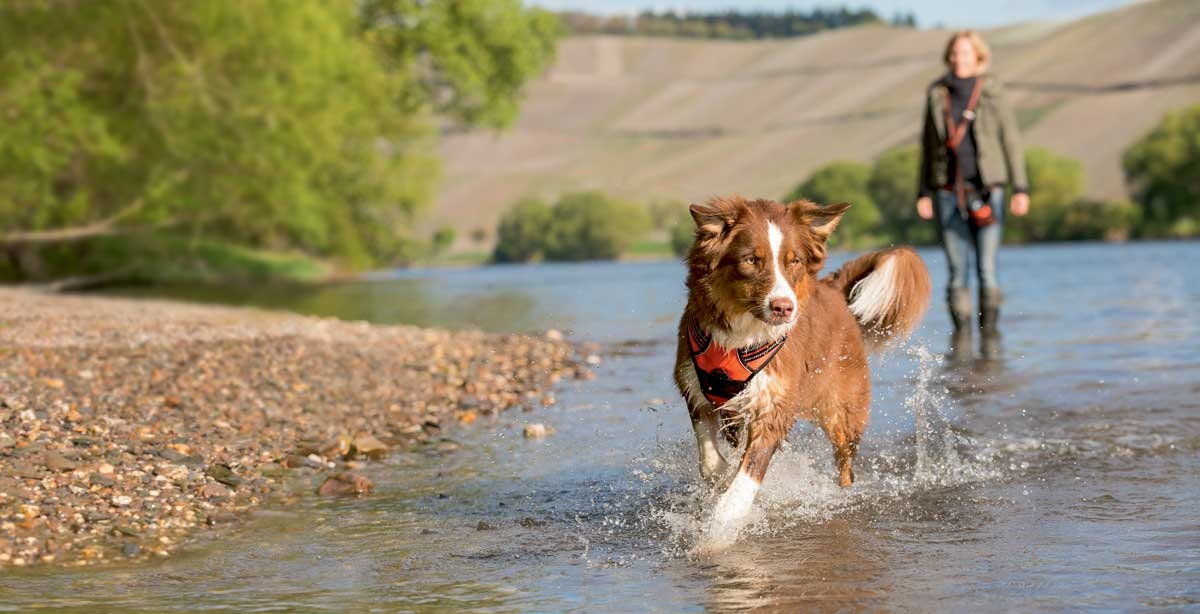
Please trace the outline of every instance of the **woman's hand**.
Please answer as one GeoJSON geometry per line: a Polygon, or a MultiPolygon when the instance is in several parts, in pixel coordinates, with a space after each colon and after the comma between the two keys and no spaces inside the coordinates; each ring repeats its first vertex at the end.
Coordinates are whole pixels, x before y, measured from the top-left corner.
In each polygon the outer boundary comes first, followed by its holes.
{"type": "MultiPolygon", "coordinates": [[[[923,219],[928,220],[933,219],[934,213],[933,211],[932,198],[928,196],[918,198],[916,205],[918,215],[923,219]]],[[[1027,198],[1026,200],[1026,207],[1027,205],[1027,198]]]]}
{"type": "Polygon", "coordinates": [[[1023,216],[1029,211],[1030,199],[1027,193],[1015,193],[1010,200],[1010,211],[1017,217],[1023,216]]]}

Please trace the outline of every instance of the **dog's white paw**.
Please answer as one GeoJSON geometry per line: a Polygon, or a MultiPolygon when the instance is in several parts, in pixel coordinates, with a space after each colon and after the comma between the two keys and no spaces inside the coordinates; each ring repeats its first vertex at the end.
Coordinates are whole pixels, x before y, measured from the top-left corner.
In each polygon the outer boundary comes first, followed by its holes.
{"type": "Polygon", "coordinates": [[[729,487],[719,498],[707,523],[699,544],[693,549],[694,553],[702,554],[719,551],[734,543],[745,524],[760,486],[758,482],[744,472],[740,472],[729,487]]]}

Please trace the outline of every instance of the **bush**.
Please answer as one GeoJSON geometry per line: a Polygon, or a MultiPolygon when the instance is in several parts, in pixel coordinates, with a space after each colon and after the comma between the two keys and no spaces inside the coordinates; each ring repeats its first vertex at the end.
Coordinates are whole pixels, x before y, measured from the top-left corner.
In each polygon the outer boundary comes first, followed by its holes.
{"type": "Polygon", "coordinates": [[[820,168],[805,181],[792,190],[785,198],[788,202],[805,198],[823,205],[848,201],[852,205],[842,219],[839,226],[830,241],[831,245],[844,245],[853,246],[869,244],[877,241],[875,234],[882,218],[868,188],[872,168],[862,163],[847,161],[838,161],[820,168]]]}
{"type": "Polygon", "coordinates": [[[1200,104],[1178,112],[1168,113],[1154,129],[1124,152],[1123,164],[1127,182],[1135,199],[1142,207],[1144,220],[1143,227],[1144,234],[1155,236],[1189,236],[1195,234],[1197,223],[1200,219],[1200,104]]]}
{"type": "Polygon", "coordinates": [[[435,231],[432,237],[431,242],[432,251],[436,254],[444,253],[454,242],[456,238],[456,232],[454,228],[449,226],[442,226],[435,231]]]}
{"type": "Polygon", "coordinates": [[[684,207],[678,211],[676,220],[670,230],[670,242],[673,253],[679,256],[685,256],[692,246],[695,238],[695,222],[688,208],[684,207]]]}
{"type": "Polygon", "coordinates": [[[687,211],[687,207],[681,200],[659,199],[650,202],[647,207],[652,229],[657,231],[666,230],[671,230],[678,219],[680,210],[687,211]]]}
{"type": "Polygon", "coordinates": [[[1023,217],[1009,216],[1005,225],[1005,237],[1010,240],[1021,242],[1053,240],[1062,239],[1064,225],[1067,214],[1079,203],[1086,183],[1084,170],[1079,162],[1071,158],[1055,154],[1043,148],[1031,148],[1025,153],[1031,203],[1029,213],[1023,217]]]}
{"type": "Polygon", "coordinates": [[[495,262],[525,262],[543,258],[554,261],[570,261],[614,259],[623,253],[634,239],[644,234],[650,226],[650,219],[645,209],[638,205],[612,199],[599,192],[582,192],[563,195],[552,208],[540,200],[533,198],[521,200],[503,216],[497,228],[497,243],[493,256],[495,262]]]}
{"type": "Polygon", "coordinates": [[[1123,241],[1128,239],[1139,224],[1141,212],[1136,204],[1128,200],[1106,202],[1080,201],[1066,210],[1054,235],[1055,240],[1090,240],[1123,241]]]}
{"type": "Polygon", "coordinates": [[[541,256],[544,249],[545,237],[551,218],[551,208],[542,200],[535,198],[526,198],[518,202],[501,217],[497,229],[497,242],[493,254],[493,260],[497,262],[526,262],[541,256]]]}
{"type": "Polygon", "coordinates": [[[633,239],[645,233],[649,228],[650,220],[644,209],[635,204],[614,200],[599,192],[581,192],[562,196],[553,209],[543,254],[547,260],[562,261],[600,260],[615,259],[627,248],[633,239]]]}
{"type": "Polygon", "coordinates": [[[934,243],[938,240],[936,222],[921,219],[917,214],[915,204],[918,185],[920,158],[919,146],[915,145],[894,148],[880,155],[871,171],[868,181],[868,190],[879,210],[882,222],[881,231],[882,238],[898,243],[921,244],[934,243]]]}

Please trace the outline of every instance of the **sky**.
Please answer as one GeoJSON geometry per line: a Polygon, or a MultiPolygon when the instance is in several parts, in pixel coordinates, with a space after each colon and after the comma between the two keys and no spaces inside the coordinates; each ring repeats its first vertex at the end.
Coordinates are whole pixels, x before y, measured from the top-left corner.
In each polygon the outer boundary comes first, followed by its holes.
{"type": "Polygon", "coordinates": [[[630,13],[648,9],[659,11],[666,10],[709,12],[730,9],[749,10],[760,9],[780,11],[789,8],[808,10],[819,7],[847,6],[851,8],[870,8],[884,18],[889,18],[898,12],[914,12],[921,27],[940,25],[948,27],[989,27],[1025,21],[1071,19],[1129,4],[1135,0],[994,0],[989,2],[976,0],[828,0],[811,1],[791,0],[525,0],[528,3],[556,10],[583,10],[598,14],[630,13]]]}

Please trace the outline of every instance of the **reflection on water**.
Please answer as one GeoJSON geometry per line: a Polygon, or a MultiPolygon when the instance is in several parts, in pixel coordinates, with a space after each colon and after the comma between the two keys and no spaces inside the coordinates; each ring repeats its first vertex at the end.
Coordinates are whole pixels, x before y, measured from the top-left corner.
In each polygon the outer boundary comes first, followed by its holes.
{"type": "MultiPolygon", "coordinates": [[[[308,501],[265,515],[241,533],[198,545],[182,556],[141,566],[59,571],[17,571],[0,578],[0,610],[25,611],[42,604],[66,611],[135,610],[530,611],[714,611],[835,609],[1072,610],[1197,609],[1200,596],[1200,328],[1193,309],[1200,299],[1197,243],[1112,246],[1086,245],[1004,249],[1000,261],[1008,298],[1002,313],[1005,353],[1000,362],[953,364],[942,359],[949,322],[938,304],[910,346],[873,360],[873,411],[854,488],[837,488],[828,443],[811,426],[799,425],[769,471],[749,534],[725,552],[700,558],[686,554],[711,495],[699,482],[687,415],[671,388],[672,328],[682,300],[682,268],[676,264],[594,264],[404,273],[302,292],[226,290],[220,299],[352,318],[510,330],[565,329],[584,339],[625,342],[602,367],[597,380],[569,384],[554,408],[499,416],[492,425],[451,433],[464,447],[459,453],[398,456],[369,469],[378,494],[360,501],[308,501]],[[523,440],[519,428],[530,421],[547,422],[558,434],[541,441],[523,440]]],[[[945,282],[941,254],[926,251],[937,289],[945,282]]]]}

